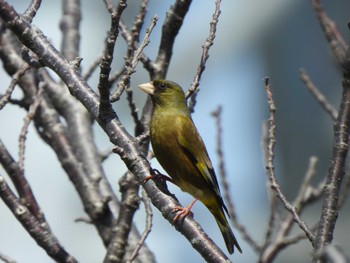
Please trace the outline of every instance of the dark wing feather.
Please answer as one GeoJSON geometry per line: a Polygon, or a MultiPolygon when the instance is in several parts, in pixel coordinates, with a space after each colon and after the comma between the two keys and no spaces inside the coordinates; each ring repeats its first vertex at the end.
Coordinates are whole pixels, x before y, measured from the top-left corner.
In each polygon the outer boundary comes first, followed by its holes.
{"type": "Polygon", "coordinates": [[[205,146],[203,141],[198,132],[192,120],[188,116],[184,115],[180,115],[176,117],[177,127],[181,127],[178,133],[178,142],[182,149],[184,153],[192,162],[210,187],[210,189],[213,189],[217,195],[221,200],[221,196],[219,188],[218,183],[212,164],[210,160],[205,146]]]}

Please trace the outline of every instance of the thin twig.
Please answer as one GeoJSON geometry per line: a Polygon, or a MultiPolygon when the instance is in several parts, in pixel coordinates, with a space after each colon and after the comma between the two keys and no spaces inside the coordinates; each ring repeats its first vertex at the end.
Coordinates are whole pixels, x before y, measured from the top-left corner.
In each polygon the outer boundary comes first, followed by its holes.
{"type": "MultiPolygon", "coordinates": [[[[126,65],[125,72],[121,79],[122,80],[118,83],[118,87],[116,91],[111,97],[111,102],[113,102],[118,101],[123,92],[130,86],[130,79],[131,75],[135,72],[136,67],[138,63],[143,50],[148,44],[150,40],[149,39],[152,32],[157,22],[158,18],[159,17],[155,16],[152,19],[151,25],[150,26],[146,31],[145,37],[139,47],[135,52],[131,61],[130,60],[130,65],[126,65]]],[[[133,113],[133,115],[134,121],[136,116],[138,120],[137,114],[137,112],[135,117],[133,113]]]]}
{"type": "Polygon", "coordinates": [[[209,50],[212,45],[213,45],[216,34],[217,26],[219,19],[220,14],[221,12],[220,8],[221,0],[216,0],[215,5],[215,10],[210,23],[210,32],[208,37],[202,47],[203,51],[202,52],[200,63],[197,69],[197,72],[192,83],[190,88],[187,92],[186,95],[186,99],[190,98],[190,101],[188,102],[190,111],[194,113],[194,108],[196,104],[196,97],[199,91],[199,83],[201,79],[201,77],[205,69],[206,63],[209,57],[209,50]]]}
{"type": "Polygon", "coordinates": [[[144,231],[133,252],[129,259],[125,262],[130,263],[137,257],[137,256],[146,239],[151,231],[152,227],[152,223],[153,215],[151,203],[147,194],[143,188],[142,190],[142,195],[141,199],[144,204],[145,208],[146,216],[146,226],[144,231]]]}
{"type": "Polygon", "coordinates": [[[328,102],[327,98],[323,95],[319,89],[315,86],[310,78],[304,69],[301,69],[300,72],[300,77],[310,92],[314,97],[319,104],[323,107],[326,112],[329,113],[333,120],[336,120],[337,118],[338,113],[334,106],[328,102]]]}
{"type": "Polygon", "coordinates": [[[92,63],[83,75],[83,78],[87,81],[92,75],[97,68],[100,64],[102,59],[102,55],[100,56],[98,56],[92,63]]]}
{"type": "Polygon", "coordinates": [[[10,84],[4,95],[0,97],[0,110],[8,103],[15,88],[20,78],[30,67],[30,66],[26,64],[23,68],[17,71],[12,77],[11,83],[10,84]]]}
{"type": "Polygon", "coordinates": [[[219,175],[221,179],[224,199],[227,203],[231,221],[233,224],[241,234],[243,238],[255,251],[259,251],[261,249],[258,244],[247,231],[246,227],[239,222],[238,219],[232,197],[230,193],[230,185],[228,181],[225,167],[224,156],[222,148],[223,144],[222,139],[222,125],[221,121],[222,107],[218,106],[217,110],[211,113],[213,117],[214,117],[216,121],[217,135],[217,154],[219,161],[219,175]]]}
{"type": "MultiPolygon", "coordinates": [[[[305,198],[307,195],[307,193],[311,187],[311,181],[314,177],[316,173],[316,167],[318,159],[314,156],[311,156],[309,160],[309,164],[301,185],[300,189],[293,203],[294,206],[298,214],[301,214],[306,205],[312,203],[307,201],[305,198]]],[[[294,217],[291,213],[283,221],[280,225],[280,227],[276,235],[277,236],[276,240],[281,240],[286,239],[292,227],[294,221],[294,217]]],[[[305,236],[305,233],[303,233],[303,236],[305,236]]]]}
{"type": "Polygon", "coordinates": [[[36,112],[40,104],[40,103],[44,89],[39,84],[39,88],[36,97],[35,97],[33,102],[30,106],[27,115],[25,116],[23,125],[20,131],[19,140],[19,166],[22,173],[24,173],[24,168],[25,148],[26,136],[28,129],[29,125],[33,119],[36,112]]]}
{"type": "MultiPolygon", "coordinates": [[[[263,248],[262,250],[268,246],[271,241],[274,227],[275,227],[275,223],[277,218],[277,198],[272,189],[270,183],[269,179],[266,184],[269,203],[269,217],[265,235],[263,248]]],[[[270,141],[269,136],[269,130],[268,121],[263,122],[262,131],[262,148],[264,160],[264,164],[268,163],[268,158],[270,158],[269,154],[268,147],[270,141]]]]}
{"type": "MultiPolygon", "coordinates": [[[[126,25],[121,21],[120,20],[119,29],[119,30],[122,36],[126,42],[128,46],[128,52],[129,52],[133,51],[126,57],[130,57],[134,51],[138,49],[139,47],[139,41],[138,36],[139,38],[139,34],[138,32],[137,39],[133,34],[133,33],[129,31],[126,25]]],[[[146,54],[142,52],[139,59],[142,62],[145,69],[150,72],[150,75],[152,75],[151,72],[154,72],[154,67],[153,63],[150,58],[145,55],[146,54]]],[[[113,74],[110,78],[110,82],[112,83],[114,82],[122,75],[123,71],[121,71],[113,74]]],[[[135,30],[133,26],[132,30],[135,30]]],[[[142,1],[146,1],[148,0],[144,0],[142,1]]],[[[125,70],[125,65],[124,68],[125,70]]]]}
{"type": "Polygon", "coordinates": [[[100,154],[101,162],[103,162],[109,157],[113,154],[114,151],[113,150],[114,147],[109,147],[111,148],[108,148],[104,150],[100,151],[99,156],[100,154]]]}
{"type": "Polygon", "coordinates": [[[106,6],[106,8],[109,12],[111,15],[114,11],[114,7],[113,4],[111,0],[103,0],[106,6]]]}
{"type": "Polygon", "coordinates": [[[282,192],[278,183],[276,179],[274,163],[274,149],[276,141],[275,132],[276,134],[275,113],[276,109],[269,83],[269,79],[265,77],[265,87],[267,95],[268,102],[270,114],[269,123],[269,134],[268,153],[268,157],[266,166],[266,170],[268,178],[269,178],[271,187],[275,192],[277,196],[281,201],[286,209],[293,215],[294,219],[299,226],[305,233],[310,240],[314,240],[314,235],[308,227],[305,222],[301,220],[297,212],[295,207],[289,202],[282,192]]]}
{"type": "Polygon", "coordinates": [[[339,31],[336,26],[335,22],[329,18],[320,3],[320,0],[313,0],[311,1],[317,16],[319,20],[319,22],[324,32],[326,38],[334,55],[337,59],[341,65],[344,61],[346,57],[347,49],[347,45],[339,31]]]}

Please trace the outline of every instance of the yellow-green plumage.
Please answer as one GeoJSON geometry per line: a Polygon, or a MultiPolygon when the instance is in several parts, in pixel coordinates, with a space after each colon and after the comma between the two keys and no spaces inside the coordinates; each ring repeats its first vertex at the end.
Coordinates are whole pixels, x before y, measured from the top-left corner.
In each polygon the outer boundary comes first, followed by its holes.
{"type": "Polygon", "coordinates": [[[227,213],[227,209],[221,196],[218,184],[213,167],[204,144],[192,120],[185,98],[183,91],[179,85],[173,82],[164,80],[152,80],[154,81],[139,86],[142,90],[151,95],[154,106],[154,111],[151,123],[151,142],[155,156],[160,164],[173,180],[173,182],[186,192],[197,198],[208,208],[215,218],[224,238],[228,251],[232,254],[234,250],[234,245],[241,253],[241,249],[233,233],[225,216],[224,209],[227,213]]]}

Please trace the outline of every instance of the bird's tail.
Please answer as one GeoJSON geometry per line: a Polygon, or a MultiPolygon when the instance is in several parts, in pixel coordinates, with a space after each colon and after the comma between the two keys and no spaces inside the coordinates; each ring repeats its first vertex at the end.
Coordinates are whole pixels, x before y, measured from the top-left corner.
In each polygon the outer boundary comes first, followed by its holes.
{"type": "Polygon", "coordinates": [[[219,227],[225,242],[227,248],[229,253],[232,254],[234,251],[234,247],[236,247],[241,254],[242,252],[242,250],[235,236],[232,231],[230,226],[222,210],[219,216],[215,216],[216,221],[219,227]]]}

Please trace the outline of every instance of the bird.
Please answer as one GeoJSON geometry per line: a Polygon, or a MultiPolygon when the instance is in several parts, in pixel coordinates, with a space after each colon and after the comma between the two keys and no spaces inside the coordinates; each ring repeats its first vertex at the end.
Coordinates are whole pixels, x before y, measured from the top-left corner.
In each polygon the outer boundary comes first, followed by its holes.
{"type": "Polygon", "coordinates": [[[242,250],[226,218],[225,213],[229,216],[228,211],[221,195],[214,169],[203,141],[191,117],[191,114],[186,102],[185,94],[179,84],[168,80],[160,79],[155,79],[150,82],[139,85],[140,89],[151,96],[154,107],[153,113],[150,124],[150,139],[154,154],[157,160],[170,177],[172,182],[176,185],[183,191],[188,193],[196,199],[186,208],[180,207],[174,208],[178,213],[174,219],[174,223],[178,218],[183,218],[191,213],[190,210],[196,201],[200,200],[208,209],[212,213],[223,236],[228,252],[233,255],[235,246],[241,254],[242,250]]]}

